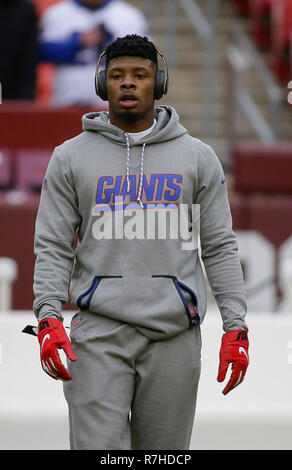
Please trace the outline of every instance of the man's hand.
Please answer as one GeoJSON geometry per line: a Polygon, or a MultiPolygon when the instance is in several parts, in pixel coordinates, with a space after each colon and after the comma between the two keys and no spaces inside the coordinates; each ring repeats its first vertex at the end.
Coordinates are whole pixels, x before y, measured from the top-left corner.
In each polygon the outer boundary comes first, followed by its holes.
{"type": "Polygon", "coordinates": [[[73,362],[77,360],[72,348],[70,341],[66,333],[63,325],[61,321],[55,318],[47,318],[40,321],[38,329],[38,338],[40,346],[41,365],[44,371],[50,376],[57,380],[59,379],[65,381],[71,380],[72,377],[64,366],[59,356],[58,349],[63,349],[69,359],[73,362]]]}
{"type": "Polygon", "coordinates": [[[234,330],[228,332],[223,335],[219,357],[220,359],[217,381],[220,382],[224,381],[229,364],[232,363],[232,371],[230,379],[223,391],[224,396],[243,381],[249,362],[248,350],[249,344],[247,332],[244,330],[234,330]]]}

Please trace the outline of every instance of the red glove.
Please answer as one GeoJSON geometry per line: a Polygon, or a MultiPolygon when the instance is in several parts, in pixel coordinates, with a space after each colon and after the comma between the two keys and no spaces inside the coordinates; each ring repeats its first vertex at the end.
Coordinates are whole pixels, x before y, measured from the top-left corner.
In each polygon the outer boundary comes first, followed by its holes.
{"type": "Polygon", "coordinates": [[[220,360],[217,381],[222,382],[225,378],[229,364],[232,363],[232,371],[230,379],[223,391],[224,396],[243,381],[249,363],[248,348],[249,347],[248,336],[246,330],[234,330],[228,332],[223,335],[219,357],[220,357],[220,360]]]}
{"type": "Polygon", "coordinates": [[[40,321],[38,329],[38,338],[40,346],[41,365],[44,371],[53,378],[57,380],[59,379],[64,381],[71,380],[72,377],[64,366],[59,356],[58,349],[63,349],[68,357],[73,362],[77,360],[68,337],[61,321],[55,318],[47,318],[40,321]]]}

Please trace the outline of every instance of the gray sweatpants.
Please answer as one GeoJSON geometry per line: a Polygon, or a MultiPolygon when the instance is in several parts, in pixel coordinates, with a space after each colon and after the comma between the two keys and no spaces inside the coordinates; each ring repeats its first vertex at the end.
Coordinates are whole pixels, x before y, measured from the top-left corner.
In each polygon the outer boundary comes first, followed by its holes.
{"type": "Polygon", "coordinates": [[[189,448],[195,412],[197,392],[200,373],[201,336],[199,327],[186,330],[180,334],[165,340],[152,342],[132,326],[88,312],[73,317],[71,324],[71,340],[73,349],[78,359],[75,363],[67,364],[73,379],[64,384],[64,393],[69,407],[70,449],[86,449],[90,450],[103,449],[127,450],[136,449],[150,450],[185,449],[189,448]]]}

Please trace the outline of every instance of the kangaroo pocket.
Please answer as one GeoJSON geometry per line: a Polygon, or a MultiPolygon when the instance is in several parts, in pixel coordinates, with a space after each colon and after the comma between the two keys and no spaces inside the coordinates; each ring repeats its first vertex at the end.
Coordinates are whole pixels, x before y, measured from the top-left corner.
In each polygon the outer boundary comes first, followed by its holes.
{"type": "Polygon", "coordinates": [[[124,276],[117,275],[105,276],[96,275],[90,284],[87,290],[80,295],[77,300],[77,306],[82,310],[88,310],[124,322],[130,323],[152,340],[163,339],[174,335],[188,328],[192,328],[200,323],[196,294],[193,290],[174,276],[167,275],[135,276],[128,275],[124,276]]]}

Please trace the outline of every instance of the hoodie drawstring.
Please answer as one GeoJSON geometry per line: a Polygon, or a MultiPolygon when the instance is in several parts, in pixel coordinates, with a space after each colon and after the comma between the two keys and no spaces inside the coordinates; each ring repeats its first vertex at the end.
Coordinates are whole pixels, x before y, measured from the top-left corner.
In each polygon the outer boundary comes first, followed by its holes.
{"type": "Polygon", "coordinates": [[[130,162],[130,151],[129,138],[127,134],[128,133],[124,133],[125,137],[126,137],[127,149],[127,155],[126,166],[126,170],[127,188],[127,192],[129,192],[130,188],[129,170],[130,162]]]}
{"type": "MultiPolygon", "coordinates": [[[[146,143],[143,143],[141,152],[140,169],[140,176],[139,187],[138,191],[137,202],[139,202],[142,208],[144,208],[141,198],[142,192],[143,179],[144,171],[144,158],[146,143]]],[[[129,138],[127,134],[128,133],[124,133],[126,139],[127,149],[126,169],[127,191],[128,193],[130,190],[130,174],[129,176],[130,170],[130,149],[129,138]]]]}
{"type": "Polygon", "coordinates": [[[144,208],[143,204],[141,200],[142,190],[143,179],[144,167],[144,158],[146,143],[143,143],[141,154],[140,174],[140,178],[139,187],[138,193],[137,200],[140,204],[142,208],[144,208]]]}

